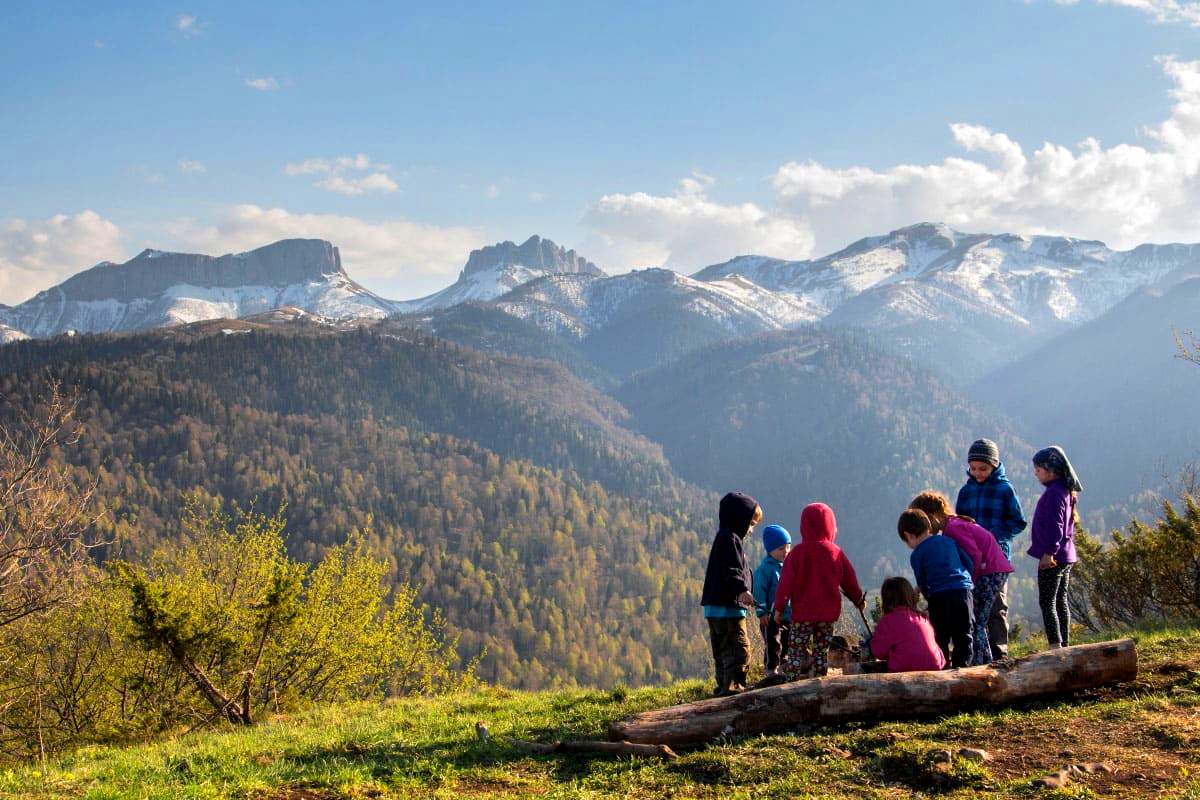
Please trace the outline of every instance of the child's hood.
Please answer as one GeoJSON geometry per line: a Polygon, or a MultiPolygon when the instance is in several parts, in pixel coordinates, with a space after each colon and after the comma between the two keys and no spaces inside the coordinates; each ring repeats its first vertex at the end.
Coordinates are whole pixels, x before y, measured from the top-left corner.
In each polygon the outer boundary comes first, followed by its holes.
{"type": "Polygon", "coordinates": [[[836,518],[832,509],[823,503],[814,503],[809,505],[803,510],[800,523],[802,541],[807,544],[812,543],[824,543],[833,544],[836,538],[837,532],[836,518]]]}
{"type": "Polygon", "coordinates": [[[740,492],[730,492],[722,498],[719,508],[719,519],[721,528],[742,535],[747,530],[753,518],[758,505],[754,498],[740,492]]]}
{"type": "MultiPolygon", "coordinates": [[[[1008,482],[1004,465],[1002,461],[992,472],[988,478],[980,485],[987,485],[1008,482]]],[[[967,475],[971,483],[976,483],[975,479],[967,469],[967,475]]]]}

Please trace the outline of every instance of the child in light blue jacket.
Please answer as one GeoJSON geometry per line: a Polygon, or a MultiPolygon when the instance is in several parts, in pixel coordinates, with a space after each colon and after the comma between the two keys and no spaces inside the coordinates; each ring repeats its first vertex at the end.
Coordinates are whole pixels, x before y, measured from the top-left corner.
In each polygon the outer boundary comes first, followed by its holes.
{"type": "Polygon", "coordinates": [[[766,553],[753,575],[753,595],[760,628],[765,644],[764,662],[767,677],[775,675],[782,660],[787,651],[789,642],[790,606],[785,612],[783,622],[776,623],[772,613],[783,563],[791,547],[790,533],[780,525],[770,525],[763,529],[762,539],[766,553]]]}

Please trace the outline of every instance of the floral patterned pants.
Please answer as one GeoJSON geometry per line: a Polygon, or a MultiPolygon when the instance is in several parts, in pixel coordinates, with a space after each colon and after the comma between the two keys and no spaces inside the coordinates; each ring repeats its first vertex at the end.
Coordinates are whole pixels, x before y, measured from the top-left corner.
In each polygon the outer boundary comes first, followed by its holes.
{"type": "Polygon", "coordinates": [[[806,677],[810,671],[817,677],[828,673],[828,654],[832,637],[834,622],[800,622],[792,621],[789,648],[783,659],[781,670],[786,678],[790,681],[806,677]]]}
{"type": "Polygon", "coordinates": [[[974,633],[973,665],[984,665],[990,663],[992,654],[989,640],[988,625],[992,610],[998,596],[1002,592],[1008,578],[1008,573],[995,573],[980,576],[975,582],[973,598],[975,612],[974,633]]]}

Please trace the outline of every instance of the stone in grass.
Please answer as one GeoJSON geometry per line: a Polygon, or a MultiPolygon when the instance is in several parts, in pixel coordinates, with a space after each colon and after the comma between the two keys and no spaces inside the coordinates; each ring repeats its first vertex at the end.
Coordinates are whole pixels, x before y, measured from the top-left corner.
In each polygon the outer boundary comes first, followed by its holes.
{"type": "Polygon", "coordinates": [[[933,763],[946,763],[951,761],[953,756],[950,750],[944,749],[932,751],[930,758],[933,763]]]}
{"type": "Polygon", "coordinates": [[[1051,789],[1059,789],[1068,786],[1071,782],[1071,772],[1067,768],[1066,769],[1037,778],[1031,784],[1036,787],[1051,789]]]}
{"type": "Polygon", "coordinates": [[[978,748],[968,748],[964,747],[957,750],[957,755],[967,760],[979,763],[987,762],[992,760],[992,756],[985,750],[978,748]]]}
{"type": "Polygon", "coordinates": [[[1084,763],[1072,765],[1070,769],[1078,774],[1093,774],[1100,773],[1111,774],[1117,771],[1116,765],[1111,762],[1094,762],[1092,763],[1084,763]]]}

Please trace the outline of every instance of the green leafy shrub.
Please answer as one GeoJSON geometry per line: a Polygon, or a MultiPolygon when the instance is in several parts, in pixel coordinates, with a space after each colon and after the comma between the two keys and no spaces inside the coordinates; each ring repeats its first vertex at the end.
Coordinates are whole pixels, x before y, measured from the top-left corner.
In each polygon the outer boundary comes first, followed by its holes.
{"type": "Polygon", "coordinates": [[[1125,532],[1114,531],[1111,542],[1103,544],[1084,533],[1078,534],[1076,542],[1079,560],[1072,573],[1071,604],[1077,619],[1093,631],[1116,627],[1129,627],[1148,621],[1180,621],[1200,619],[1200,495],[1185,491],[1180,497],[1182,513],[1171,502],[1163,502],[1163,516],[1150,526],[1134,520],[1125,532]]]}
{"type": "Polygon", "coordinates": [[[180,725],[195,726],[222,720],[246,725],[265,712],[284,712],[307,704],[406,694],[436,694],[458,690],[474,681],[475,662],[459,665],[456,638],[448,636],[441,616],[420,604],[411,586],[388,590],[388,565],[368,552],[364,535],[355,531],[343,544],[332,547],[315,567],[293,560],[285,550],[283,516],[244,512],[232,518],[220,512],[212,499],[195,494],[187,506],[182,542],[157,549],[144,565],[113,561],[106,569],[93,568],[75,602],[9,626],[3,633],[4,658],[0,665],[0,742],[12,756],[55,751],[84,743],[137,738],[180,725]]]}

